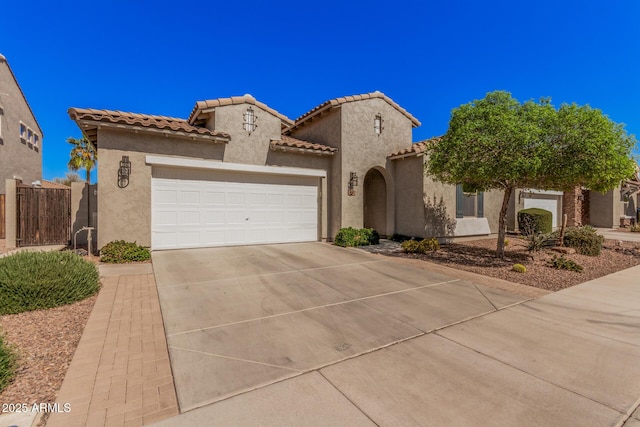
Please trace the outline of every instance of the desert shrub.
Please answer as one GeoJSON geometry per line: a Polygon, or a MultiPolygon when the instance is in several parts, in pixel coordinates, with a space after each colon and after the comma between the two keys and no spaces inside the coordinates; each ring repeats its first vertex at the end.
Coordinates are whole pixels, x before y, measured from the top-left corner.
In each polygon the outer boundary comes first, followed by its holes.
{"type": "Polygon", "coordinates": [[[512,267],[512,271],[514,271],[520,273],[526,273],[527,270],[525,266],[521,264],[514,264],[512,267]]]}
{"type": "Polygon", "coordinates": [[[14,375],[15,371],[15,359],[16,361],[15,353],[11,349],[7,347],[3,340],[3,338],[0,334],[0,393],[7,386],[12,379],[14,375]]]}
{"type": "Polygon", "coordinates": [[[504,241],[504,245],[505,247],[509,245],[510,243],[509,239],[506,239],[505,237],[504,241]]]}
{"type": "Polygon", "coordinates": [[[583,267],[576,262],[568,258],[565,258],[564,255],[558,257],[554,255],[552,259],[548,261],[548,265],[556,269],[562,269],[577,272],[582,272],[583,267]]]}
{"type": "Polygon", "coordinates": [[[640,224],[633,224],[635,225],[631,225],[629,229],[630,232],[635,232],[640,233],[640,224]]]}
{"type": "Polygon", "coordinates": [[[533,234],[528,234],[525,238],[527,250],[531,252],[538,252],[542,249],[548,247],[554,246],[557,241],[553,234],[531,233],[533,234]]]}
{"type": "Polygon", "coordinates": [[[62,252],[22,252],[9,256],[0,259],[0,315],[50,308],[68,304],[81,300],[97,292],[99,288],[99,276],[96,266],[92,263],[69,251],[62,252]]]}
{"type": "Polygon", "coordinates": [[[138,245],[136,242],[126,242],[122,240],[117,241],[112,241],[103,247],[100,252],[100,258],[102,262],[109,263],[125,263],[149,260],[151,256],[149,249],[138,245]]]}
{"type": "Polygon", "coordinates": [[[424,239],[420,241],[414,240],[407,240],[401,244],[403,252],[408,253],[420,253],[425,254],[429,252],[437,251],[440,248],[438,240],[435,238],[430,238],[428,239],[424,239]]]}
{"type": "Polygon", "coordinates": [[[552,229],[552,213],[546,210],[537,208],[521,209],[517,215],[519,229],[526,235],[542,233],[551,233],[552,229]]]}
{"type": "Polygon", "coordinates": [[[334,243],[339,246],[346,247],[365,246],[378,244],[380,238],[378,233],[376,230],[368,228],[357,229],[350,227],[340,229],[335,238],[334,243]]]}
{"type": "Polygon", "coordinates": [[[564,245],[575,249],[577,253],[584,255],[596,256],[601,253],[602,245],[604,240],[603,236],[597,234],[596,229],[587,225],[580,227],[570,227],[565,230],[564,241],[564,245]]]}

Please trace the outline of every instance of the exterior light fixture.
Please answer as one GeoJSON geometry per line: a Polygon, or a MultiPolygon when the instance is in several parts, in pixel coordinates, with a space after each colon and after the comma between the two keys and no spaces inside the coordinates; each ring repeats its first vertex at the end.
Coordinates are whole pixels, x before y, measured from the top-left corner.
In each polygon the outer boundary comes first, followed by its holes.
{"type": "Polygon", "coordinates": [[[131,164],[128,156],[122,156],[122,159],[119,164],[118,175],[118,184],[119,188],[124,188],[128,186],[129,182],[129,177],[131,173],[131,164]]]}
{"type": "Polygon", "coordinates": [[[348,186],[348,195],[351,196],[356,196],[355,187],[359,185],[358,184],[358,177],[355,171],[350,173],[350,178],[348,186]]]}
{"type": "Polygon", "coordinates": [[[257,118],[254,111],[251,106],[249,107],[244,114],[244,119],[243,126],[244,130],[248,131],[249,133],[250,134],[257,129],[257,123],[256,125],[257,118]]]}
{"type": "Polygon", "coordinates": [[[384,129],[383,125],[383,121],[382,117],[380,113],[379,113],[375,116],[374,121],[374,130],[377,135],[380,135],[384,129]]]}

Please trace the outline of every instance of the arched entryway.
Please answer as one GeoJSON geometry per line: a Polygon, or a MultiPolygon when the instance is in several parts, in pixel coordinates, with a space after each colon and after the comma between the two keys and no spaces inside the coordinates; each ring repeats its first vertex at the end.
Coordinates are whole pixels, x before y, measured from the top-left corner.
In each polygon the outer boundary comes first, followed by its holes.
{"type": "Polygon", "coordinates": [[[382,236],[388,236],[391,231],[387,226],[388,222],[388,200],[387,187],[388,183],[383,174],[378,168],[371,168],[365,176],[363,188],[364,200],[364,227],[375,229],[382,236]]]}

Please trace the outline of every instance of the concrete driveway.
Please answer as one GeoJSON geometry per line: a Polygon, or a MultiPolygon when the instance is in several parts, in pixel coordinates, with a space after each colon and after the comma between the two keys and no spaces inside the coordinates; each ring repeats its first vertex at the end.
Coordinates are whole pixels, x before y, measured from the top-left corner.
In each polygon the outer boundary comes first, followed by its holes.
{"type": "Polygon", "coordinates": [[[429,264],[420,265],[320,243],[293,244],[154,252],[153,261],[181,414],[163,425],[559,425],[621,425],[636,410],[640,395],[640,291],[636,285],[622,288],[634,296],[602,301],[607,292],[592,285],[593,301],[571,289],[517,306],[527,297],[427,270],[429,264]]]}

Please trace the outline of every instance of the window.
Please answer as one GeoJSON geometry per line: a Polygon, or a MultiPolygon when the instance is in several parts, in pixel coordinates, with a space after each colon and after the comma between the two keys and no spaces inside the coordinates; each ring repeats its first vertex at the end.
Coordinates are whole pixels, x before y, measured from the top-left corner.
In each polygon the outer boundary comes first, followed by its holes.
{"type": "Polygon", "coordinates": [[[478,192],[464,191],[463,184],[456,185],[456,218],[471,217],[484,217],[483,206],[483,192],[478,192]]]}
{"type": "Polygon", "coordinates": [[[34,133],[33,145],[36,147],[39,147],[39,137],[38,135],[34,133]]]}
{"type": "Polygon", "coordinates": [[[375,133],[379,135],[381,134],[383,129],[384,129],[383,125],[383,121],[381,116],[382,115],[378,113],[375,117],[374,120],[374,129],[375,133]]]}
{"type": "Polygon", "coordinates": [[[33,133],[31,129],[27,129],[27,140],[29,147],[32,147],[33,145],[33,133]]]}
{"type": "Polygon", "coordinates": [[[244,114],[244,119],[243,128],[250,133],[254,131],[257,127],[256,123],[257,119],[257,118],[254,111],[251,107],[249,107],[244,114]]]}
{"type": "Polygon", "coordinates": [[[26,143],[27,139],[27,129],[25,125],[21,123],[20,124],[20,138],[22,143],[26,143]]]}
{"type": "Polygon", "coordinates": [[[2,145],[3,144],[2,129],[4,111],[2,106],[0,106],[0,145],[2,145]]]}

